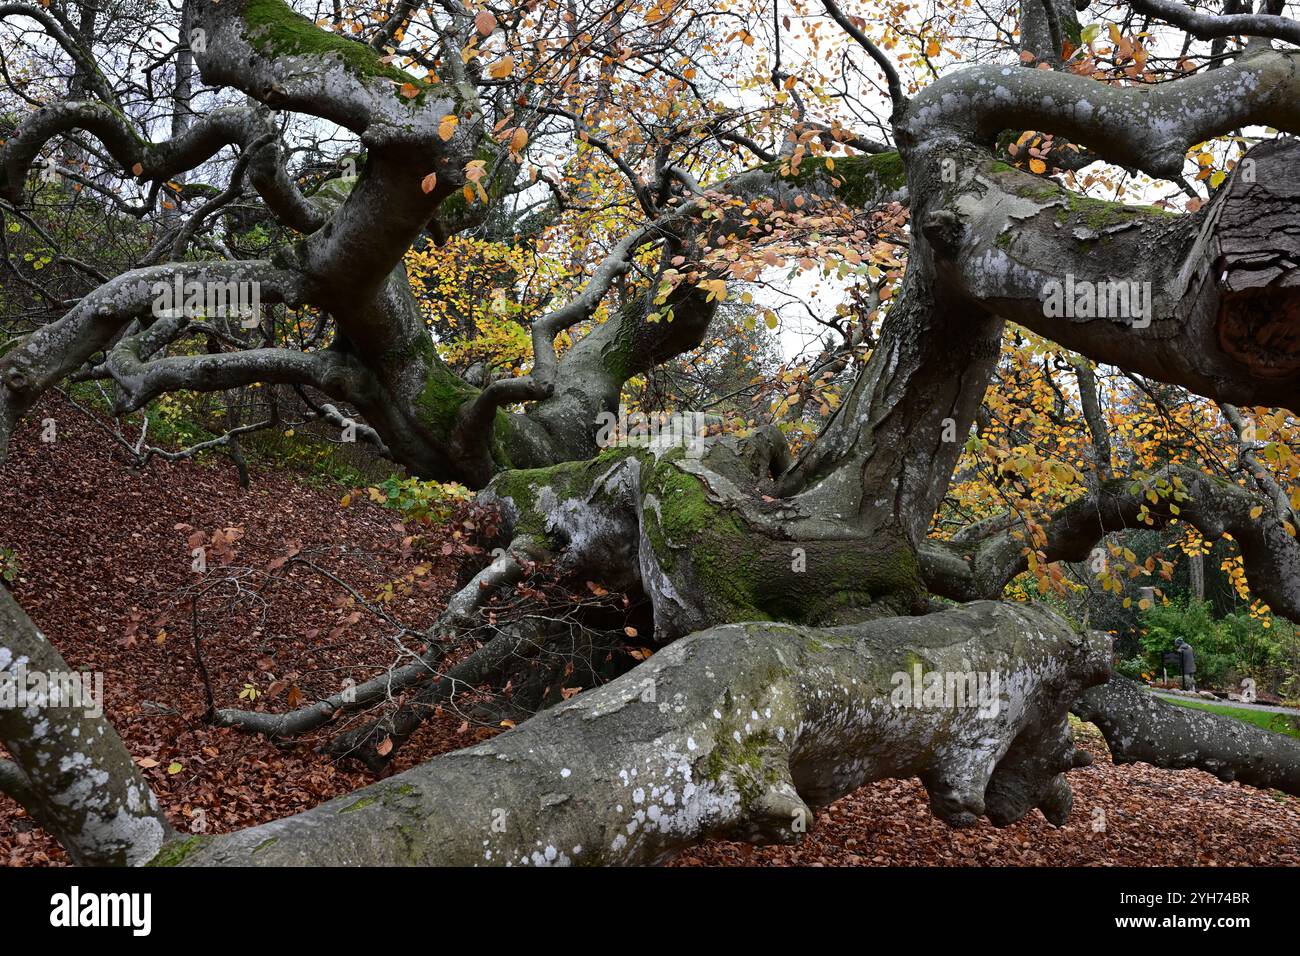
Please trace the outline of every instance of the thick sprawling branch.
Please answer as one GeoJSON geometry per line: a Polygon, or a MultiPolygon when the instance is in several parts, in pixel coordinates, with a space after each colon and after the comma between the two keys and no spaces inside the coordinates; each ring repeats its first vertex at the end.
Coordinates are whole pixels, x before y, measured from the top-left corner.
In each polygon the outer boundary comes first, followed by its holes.
{"type": "MultiPolygon", "coordinates": [[[[259,348],[222,353],[149,358],[150,328],[143,333],[125,338],[109,351],[105,365],[122,392],[121,410],[134,411],[163,393],[180,390],[219,391],[256,383],[309,385],[340,400],[353,401],[364,395],[371,382],[371,374],[347,353],[329,349],[312,353],[283,348],[259,348]]],[[[189,324],[189,319],[161,319],[158,324],[189,324]]]]}
{"type": "Polygon", "coordinates": [[[1176,178],[1182,173],[1186,151],[1195,144],[1243,126],[1268,125],[1289,132],[1300,132],[1300,54],[1258,49],[1220,69],[1159,84],[1132,86],[1107,85],[1067,72],[1022,69],[1012,66],[979,65],[943,77],[915,96],[895,128],[904,151],[950,139],[989,144],[1004,129],[1030,129],[1062,135],[1116,164],[1139,168],[1159,178],[1176,178]]]}
{"type": "Polygon", "coordinates": [[[303,814],[163,853],[191,864],[428,863],[473,865],[624,864],[656,861],[710,834],[728,834],[759,841],[794,841],[812,820],[809,807],[824,804],[872,779],[919,776],[928,788],[934,813],[956,827],[985,816],[1004,826],[1038,806],[1052,823],[1063,823],[1072,802],[1063,772],[1077,763],[1064,711],[1081,690],[1106,678],[1105,642],[1075,632],[1049,612],[1016,605],[985,603],[933,615],[820,630],[769,624],[728,625],[676,642],[621,678],[553,708],[489,742],[442,757],[303,814]],[[916,672],[980,676],[994,692],[983,711],[973,699],[904,706],[898,688],[916,672]]]}
{"type": "Polygon", "coordinates": [[[161,294],[179,282],[205,288],[228,288],[256,282],[263,300],[300,304],[302,291],[298,278],[263,261],[234,262],[180,263],[134,270],[121,274],[93,291],[58,320],[44,326],[13,343],[0,359],[0,456],[6,448],[14,424],[30,408],[45,390],[69,375],[112,342],[132,320],[152,315],[161,294]]]}
{"type": "Polygon", "coordinates": [[[78,78],[83,85],[91,90],[107,104],[117,105],[117,100],[107,80],[99,69],[91,52],[72,36],[75,32],[58,8],[48,8],[25,3],[0,3],[0,20],[13,16],[24,16],[39,22],[45,30],[71,58],[76,66],[78,78]]]}
{"type": "Polygon", "coordinates": [[[1173,0],[1129,0],[1129,5],[1138,11],[1184,29],[1199,39],[1228,38],[1238,36],[1267,37],[1300,45],[1300,22],[1279,15],[1243,13],[1220,15],[1206,14],[1173,0]]]}
{"type": "Polygon", "coordinates": [[[1079,718],[1096,724],[1105,737],[1115,763],[1141,762],[1168,769],[1201,768],[1223,780],[1300,795],[1300,742],[1288,736],[1272,732],[1236,719],[1164,702],[1123,677],[1112,677],[1107,683],[1089,688],[1071,709],[1079,718]]]}
{"type": "Polygon", "coordinates": [[[475,102],[474,90],[437,82],[424,91],[414,77],[383,61],[384,54],[361,42],[323,30],[279,0],[230,0],[221,4],[203,0],[186,0],[194,28],[202,30],[206,38],[203,50],[195,49],[195,61],[206,83],[236,87],[268,106],[319,116],[364,136],[370,146],[424,143],[435,136],[441,118],[475,102]],[[403,95],[402,87],[409,83],[420,95],[403,95]]]}
{"type": "Polygon", "coordinates": [[[0,775],[0,789],[12,790],[64,847],[74,862],[83,865],[131,865],[146,862],[158,852],[171,830],[155,798],[114,729],[102,715],[102,682],[96,692],[91,674],[72,671],[18,605],[6,588],[0,588],[0,680],[11,685],[6,697],[19,704],[0,707],[0,742],[21,768],[21,780],[10,769],[0,775]]]}
{"type": "Polygon", "coordinates": [[[5,196],[16,205],[19,201],[28,170],[44,144],[58,135],[77,130],[92,132],[124,170],[129,170],[143,158],[145,145],[140,136],[118,111],[106,104],[95,102],[49,104],[26,116],[0,152],[3,162],[0,185],[5,196]]]}
{"type": "Polygon", "coordinates": [[[950,154],[958,179],[940,201],[941,210],[922,227],[945,236],[940,272],[973,301],[1091,358],[1229,402],[1300,408],[1300,237],[1293,226],[1300,211],[1300,142],[1285,139],[1261,144],[1244,157],[1212,202],[1194,216],[1173,216],[1158,209],[1106,203],[1081,197],[1040,179],[958,152],[950,154]]]}
{"type": "Polygon", "coordinates": [[[325,222],[322,212],[306,200],[284,168],[276,130],[266,109],[243,106],[217,108],[194,122],[181,136],[159,143],[148,142],[118,110],[100,102],[66,102],[47,105],[27,116],[3,147],[0,186],[16,204],[29,169],[42,148],[55,136],[81,130],[94,134],[125,173],[143,180],[166,180],[198,166],[226,146],[236,144],[249,151],[256,143],[259,147],[248,159],[250,181],[275,215],[287,225],[302,232],[311,232],[325,222]]]}
{"type": "Polygon", "coordinates": [[[193,168],[228,143],[238,143],[245,152],[249,180],[268,207],[284,224],[302,233],[311,233],[325,223],[325,217],[320,209],[306,199],[286,171],[274,124],[266,110],[242,107],[218,109],[191,123],[180,137],[148,149],[141,163],[141,177],[160,180],[193,168]]]}

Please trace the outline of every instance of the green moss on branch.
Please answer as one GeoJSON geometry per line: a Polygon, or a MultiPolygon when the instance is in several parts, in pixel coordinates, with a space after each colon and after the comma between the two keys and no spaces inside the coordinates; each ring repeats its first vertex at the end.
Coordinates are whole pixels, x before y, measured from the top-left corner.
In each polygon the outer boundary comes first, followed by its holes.
{"type": "Polygon", "coordinates": [[[399,84],[409,83],[424,88],[410,74],[382,61],[381,55],[367,44],[347,38],[320,28],[310,20],[294,11],[282,0],[243,0],[242,14],[247,30],[245,36],[260,51],[270,56],[337,56],[348,71],[362,79],[384,78],[399,84]]]}
{"type": "Polygon", "coordinates": [[[212,840],[212,836],[200,835],[175,840],[165,844],[155,857],[145,865],[151,867],[171,867],[179,865],[182,861],[212,840]]]}
{"type": "Polygon", "coordinates": [[[770,620],[811,624],[839,623],[882,608],[903,614],[917,606],[924,597],[917,558],[900,536],[879,535],[869,542],[856,539],[787,540],[773,537],[762,528],[752,527],[737,508],[712,500],[700,478],[676,468],[673,455],[659,460],[642,485],[645,498],[643,528],[661,568],[671,576],[683,578],[692,592],[700,594],[711,621],[770,620]]]}
{"type": "Polygon", "coordinates": [[[1057,219],[1062,222],[1074,220],[1097,232],[1118,225],[1135,223],[1144,219],[1154,219],[1165,220],[1176,217],[1178,214],[1151,205],[1130,205],[1096,199],[1061,189],[1059,193],[1066,203],[1057,214],[1057,219]]]}

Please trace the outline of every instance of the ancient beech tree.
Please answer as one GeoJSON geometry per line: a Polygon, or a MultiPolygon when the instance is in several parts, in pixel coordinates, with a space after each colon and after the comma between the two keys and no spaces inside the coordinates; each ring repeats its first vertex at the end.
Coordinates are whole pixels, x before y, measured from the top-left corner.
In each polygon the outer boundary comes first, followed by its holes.
{"type": "MultiPolygon", "coordinates": [[[[281,715],[219,709],[213,720],[284,739],[399,693],[401,704],[349,736],[347,749],[378,768],[441,699],[499,677],[506,659],[549,638],[544,626],[517,621],[448,669],[438,648],[539,565],[557,567],[648,600],[658,652],[617,679],[565,701],[491,741],[434,760],[300,815],[216,838],[177,838],[111,726],[55,708],[0,711],[0,783],[84,863],[623,863],[656,861],[709,834],[796,840],[813,807],[880,777],[919,776],[945,822],[1009,824],[1036,808],[1056,824],[1070,813],[1071,709],[1102,727],[1117,758],[1210,769],[1224,778],[1300,792],[1300,748],[1210,716],[1175,714],[1111,676],[1107,638],[1039,606],[997,600],[1032,560],[1078,560],[1116,529],[1176,520],[1239,542],[1253,588],[1279,613],[1300,621],[1300,553],[1287,497],[1173,464],[1143,485],[1102,467],[1090,490],[1047,521],[1032,548],[1014,521],[987,521],[943,540],[928,537],[1013,323],[1086,358],[1225,404],[1300,409],[1300,145],[1300,27],[1276,4],[1219,17],[1166,0],[1133,0],[1131,12],[1178,38],[1213,41],[1212,54],[1160,82],[1107,81],[1075,68],[1087,41],[1073,0],[1026,0],[1015,47],[919,83],[905,81],[876,24],[830,0],[807,10],[841,46],[845,82],[872,92],[881,116],[823,123],[781,61],[779,10],[770,86],[721,108],[710,85],[772,7],[678,3],[385,3],[350,21],[309,20],[279,0],[186,0],[176,36],[170,130],[138,107],[142,81],[95,44],[95,16],[65,5],[0,4],[0,19],[26,23],[30,56],[61,64],[68,83],[6,116],[0,175],[6,221],[26,222],[44,169],[105,196],[126,181],[160,224],[151,246],[110,277],[85,267],[74,290],[24,289],[59,312],[15,336],[0,355],[0,448],[45,392],[71,377],[108,383],[122,413],[176,390],[215,391],[271,382],[312,389],[327,420],[349,425],[414,476],[465,482],[502,516],[493,556],[429,626],[430,652],[379,679],[281,715]],[[600,447],[599,416],[617,412],[627,382],[701,345],[731,278],[753,278],[845,221],[837,255],[859,259],[868,237],[850,224],[902,209],[905,268],[871,337],[828,359],[849,383],[817,434],[794,453],[774,426],[646,447],[600,447]],[[525,234],[541,218],[613,201],[621,211],[599,255],[531,321],[531,364],[525,375],[459,375],[440,355],[410,283],[407,252],[473,230],[525,234]],[[1191,147],[1236,130],[1271,129],[1196,210],[1184,214],[1081,197],[1044,172],[1098,162],[1178,183],[1191,147]],[[262,306],[315,317],[317,333],[298,346],[255,322],[158,307],[159,290],[179,281],[205,289],[256,286],[262,306]],[[896,707],[890,675],[916,669],[997,674],[1005,696],[997,711],[896,707]],[[341,131],[354,158],[315,179],[292,170],[283,117],[341,131]],[[237,201],[274,228],[261,257],[239,256],[208,227],[237,201]],[[530,177],[524,169],[563,139],[606,176],[530,177]],[[1145,290],[1108,311],[1049,307],[1053,287],[1145,290]],[[1024,170],[1007,161],[1025,130],[1052,139],[1024,170]],[[223,149],[238,156],[220,188],[195,181],[223,149]],[[214,105],[192,110],[201,83],[214,105]]],[[[56,650],[1,590],[0,667],[60,664],[56,650]]]]}

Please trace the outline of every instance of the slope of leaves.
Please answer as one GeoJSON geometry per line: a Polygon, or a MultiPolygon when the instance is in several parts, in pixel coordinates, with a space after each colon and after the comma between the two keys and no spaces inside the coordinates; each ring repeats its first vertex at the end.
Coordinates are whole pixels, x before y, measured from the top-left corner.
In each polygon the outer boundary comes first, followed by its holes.
{"type": "MultiPolygon", "coordinates": [[[[365,773],[353,772],[314,752],[315,739],[291,749],[278,749],[260,738],[204,724],[205,693],[195,662],[189,603],[175,607],[177,594],[201,578],[193,570],[189,538],[207,535],[209,571],[202,579],[231,578],[262,586],[271,567],[294,549],[371,600],[415,567],[391,512],[364,501],[341,510],[336,490],[311,488],[287,473],[255,472],[252,490],[241,494],[228,461],[153,463],[142,473],[117,461],[111,440],[71,407],[49,401],[18,434],[0,484],[0,540],[16,552],[20,570],[14,594],[74,668],[104,671],[105,712],[124,738],[179,830],[218,833],[299,811],[370,782],[365,773]],[[39,442],[40,420],[48,415],[58,422],[58,441],[49,445],[39,442]]],[[[336,691],[349,675],[359,683],[393,660],[392,627],[346,600],[343,589],[304,566],[284,565],[263,605],[253,599],[235,604],[217,587],[202,601],[202,653],[218,706],[285,711],[298,699],[336,691]]],[[[62,851],[6,798],[0,797],[0,864],[62,862],[62,851]]],[[[418,579],[419,584],[379,605],[411,628],[432,621],[456,576],[450,560],[418,579]]],[[[397,762],[402,767],[474,741],[456,732],[461,718],[430,721],[397,762]]]]}

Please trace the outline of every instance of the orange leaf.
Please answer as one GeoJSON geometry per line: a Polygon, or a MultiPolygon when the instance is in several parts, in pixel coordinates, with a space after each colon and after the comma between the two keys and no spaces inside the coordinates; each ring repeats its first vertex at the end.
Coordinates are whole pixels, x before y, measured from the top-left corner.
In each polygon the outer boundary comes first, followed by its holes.
{"type": "Polygon", "coordinates": [[[422,191],[426,194],[431,193],[436,186],[437,178],[435,172],[431,172],[422,179],[421,184],[422,191]]]}
{"type": "Polygon", "coordinates": [[[490,35],[495,29],[497,25],[497,21],[494,15],[490,11],[484,10],[479,12],[475,19],[475,24],[476,28],[481,35],[486,36],[490,35]]]}

